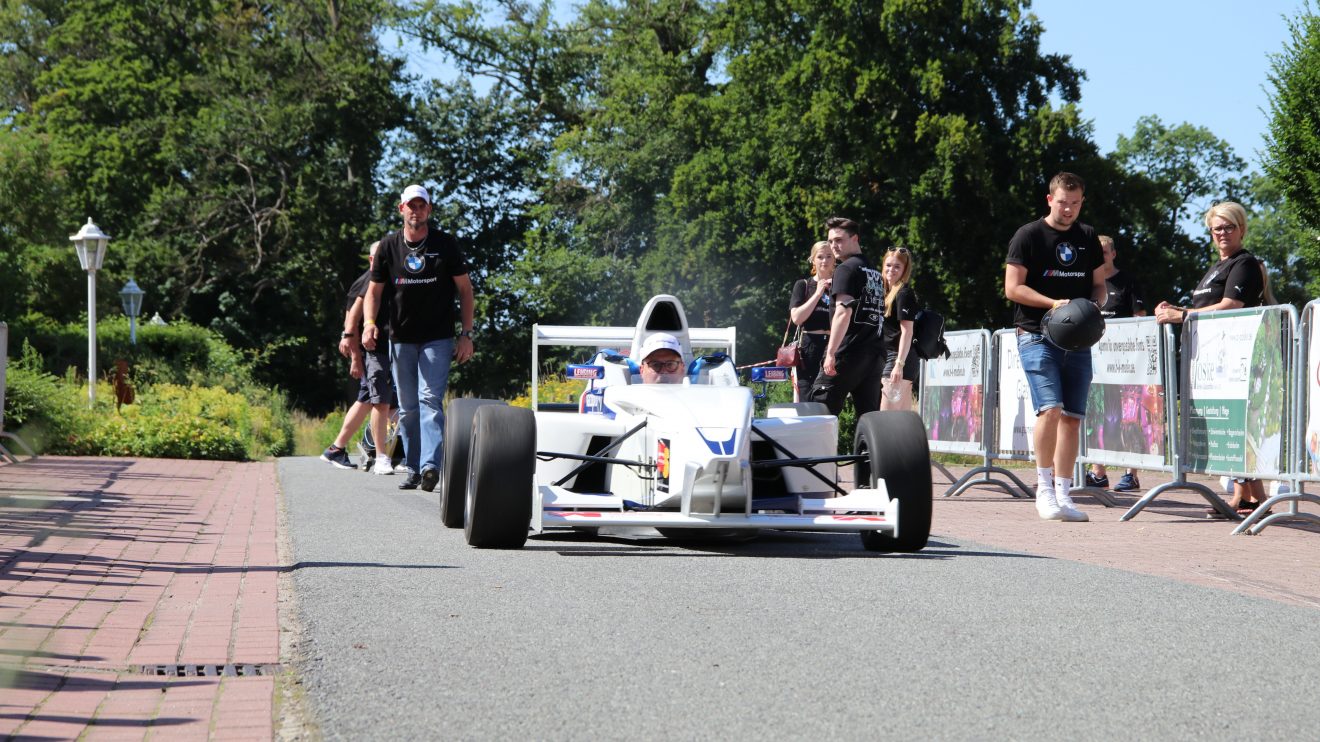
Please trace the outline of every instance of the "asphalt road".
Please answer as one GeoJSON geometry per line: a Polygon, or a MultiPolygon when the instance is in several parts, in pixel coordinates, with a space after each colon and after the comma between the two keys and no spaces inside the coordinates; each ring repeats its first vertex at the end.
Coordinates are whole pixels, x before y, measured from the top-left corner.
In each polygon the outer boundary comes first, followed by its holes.
{"type": "Polygon", "coordinates": [[[303,679],[314,720],[326,739],[1116,739],[1313,738],[1320,725],[1320,615],[1316,611],[1126,572],[986,548],[935,536],[927,550],[911,556],[866,553],[855,534],[768,533],[751,543],[683,545],[656,538],[533,537],[522,551],[476,551],[440,523],[437,494],[398,492],[399,479],[338,470],[312,457],[279,461],[293,552],[293,583],[304,634],[294,666],[303,679]]]}

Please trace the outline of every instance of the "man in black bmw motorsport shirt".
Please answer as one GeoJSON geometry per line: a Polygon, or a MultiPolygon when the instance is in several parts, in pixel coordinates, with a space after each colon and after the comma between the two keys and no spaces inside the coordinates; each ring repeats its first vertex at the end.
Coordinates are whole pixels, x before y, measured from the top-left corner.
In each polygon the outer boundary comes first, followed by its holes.
{"type": "Polygon", "coordinates": [[[1061,171],[1050,180],[1047,198],[1049,214],[1020,228],[1012,238],[1006,260],[1005,297],[1014,302],[1019,354],[1037,416],[1033,434],[1038,477],[1036,504],[1039,516],[1045,520],[1085,521],[1089,518],[1075,506],[1069,495],[1092,374],[1090,349],[1068,352],[1056,346],[1044,337],[1041,322],[1046,311],[1081,297],[1102,305],[1107,297],[1101,247],[1094,229],[1077,221],[1084,198],[1084,183],[1078,175],[1061,171]]]}
{"type": "MultiPolygon", "coordinates": [[[[443,453],[444,418],[443,405],[451,360],[461,364],[473,355],[474,294],[465,260],[454,237],[430,226],[431,202],[427,190],[419,185],[409,185],[401,195],[399,209],[404,221],[403,228],[386,236],[380,244],[365,302],[365,317],[375,317],[387,282],[390,286],[392,302],[389,320],[391,357],[400,411],[399,425],[409,469],[413,472],[399,488],[433,490],[439,479],[443,453]],[[459,304],[461,328],[455,341],[455,297],[459,304]]],[[[374,349],[379,328],[369,319],[364,322],[363,347],[374,349]]]]}

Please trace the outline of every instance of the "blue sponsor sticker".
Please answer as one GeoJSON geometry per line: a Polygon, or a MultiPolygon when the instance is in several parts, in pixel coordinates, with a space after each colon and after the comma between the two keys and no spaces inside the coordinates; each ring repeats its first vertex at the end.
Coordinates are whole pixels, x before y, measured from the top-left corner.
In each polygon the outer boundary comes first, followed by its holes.
{"type": "Polygon", "coordinates": [[[568,364],[566,374],[568,379],[583,380],[604,379],[604,367],[595,365],[583,364],[568,364]]]}
{"type": "Polygon", "coordinates": [[[752,369],[751,378],[752,382],[778,382],[789,381],[791,377],[789,368],[783,367],[768,366],[766,367],[759,367],[752,369]]]}

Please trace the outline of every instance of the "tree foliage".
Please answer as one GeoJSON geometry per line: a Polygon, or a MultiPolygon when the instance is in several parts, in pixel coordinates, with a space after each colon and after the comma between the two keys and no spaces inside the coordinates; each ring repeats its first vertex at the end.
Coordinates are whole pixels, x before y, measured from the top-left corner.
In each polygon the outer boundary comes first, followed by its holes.
{"type": "MultiPolygon", "coordinates": [[[[149,292],[145,309],[214,329],[255,358],[260,379],[284,386],[298,405],[320,411],[341,397],[344,364],[334,351],[346,286],[364,267],[364,246],[400,224],[394,197],[406,183],[425,182],[435,196],[437,225],[457,235],[469,258],[478,299],[478,356],[454,374],[457,393],[506,394],[525,383],[531,324],[630,323],[651,293],[676,293],[697,325],[738,325],[743,363],[768,358],[781,329],[788,296],[826,217],[841,213],[864,223],[863,247],[875,258],[890,244],[905,244],[917,255],[916,289],[956,327],[1004,326],[1010,318],[1001,283],[1007,242],[1018,226],[1045,213],[1045,183],[1056,170],[1074,170],[1089,182],[1084,220],[1119,238],[1123,267],[1140,269],[1149,296],[1175,298],[1193,285],[1209,254],[1183,225],[1211,199],[1238,198],[1254,205],[1262,220],[1253,244],[1275,256],[1296,233],[1298,184],[1285,178],[1242,181],[1243,161],[1207,130],[1145,117],[1110,157],[1098,153],[1079,98],[1082,74],[1067,57],[1041,51],[1041,25],[1025,0],[781,0],[589,0],[569,11],[560,0],[254,2],[250,0],[34,0],[0,4],[0,257],[0,317],[39,311],[64,324],[83,312],[80,274],[66,238],[89,215],[114,237],[101,284],[112,289],[131,276],[149,292]],[[379,36],[397,31],[443,59],[457,74],[441,80],[407,79],[400,59],[384,51],[379,36]]],[[[1281,281],[1308,280],[1308,265],[1273,256],[1281,281]]],[[[116,312],[114,291],[102,289],[100,312],[116,312]]],[[[1288,60],[1303,53],[1299,35],[1288,60]]]]}
{"type": "Polygon", "coordinates": [[[1271,81],[1275,87],[1270,102],[1270,119],[1265,169],[1269,177],[1263,200],[1286,217],[1279,258],[1272,262],[1288,273],[1292,268],[1301,271],[1305,287],[1304,297],[1320,296],[1320,20],[1308,2],[1297,17],[1289,21],[1291,39],[1282,52],[1273,57],[1271,81]]]}
{"type": "MultiPolygon", "coordinates": [[[[374,175],[383,154],[381,132],[399,124],[405,111],[396,90],[402,63],[382,55],[374,34],[384,6],[369,0],[271,4],[214,0],[80,0],[62,3],[7,4],[1,21],[24,41],[4,48],[3,82],[9,129],[0,156],[6,166],[1,187],[9,204],[38,204],[35,218],[6,223],[5,248],[41,257],[23,279],[20,302],[67,321],[83,310],[80,292],[66,290],[76,278],[67,236],[89,215],[113,238],[101,281],[113,288],[131,276],[149,291],[145,309],[206,324],[258,356],[263,377],[293,387],[312,407],[335,395],[342,372],[332,351],[346,283],[359,268],[365,238],[377,231],[374,175]]],[[[114,292],[104,292],[103,313],[118,303],[114,292]]]]}

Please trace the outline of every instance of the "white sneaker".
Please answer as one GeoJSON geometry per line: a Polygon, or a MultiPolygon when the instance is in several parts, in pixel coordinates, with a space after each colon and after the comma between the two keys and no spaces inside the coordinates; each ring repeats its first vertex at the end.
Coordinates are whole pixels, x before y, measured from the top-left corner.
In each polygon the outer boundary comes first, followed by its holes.
{"type": "Polygon", "coordinates": [[[392,468],[394,472],[399,474],[408,475],[415,473],[414,471],[403,462],[402,462],[392,468]]]}
{"type": "Polygon", "coordinates": [[[1036,507],[1039,517],[1044,520],[1064,520],[1063,512],[1060,508],[1056,500],[1055,493],[1053,489],[1038,488],[1036,495],[1036,507]]]}
{"type": "Polygon", "coordinates": [[[378,457],[377,462],[371,472],[376,475],[394,475],[394,470],[387,457],[378,457]]]}
{"type": "Polygon", "coordinates": [[[1089,518],[1086,513],[1077,508],[1067,492],[1056,492],[1055,499],[1060,511],[1061,515],[1060,519],[1066,522],[1088,522],[1089,518]]]}

